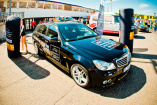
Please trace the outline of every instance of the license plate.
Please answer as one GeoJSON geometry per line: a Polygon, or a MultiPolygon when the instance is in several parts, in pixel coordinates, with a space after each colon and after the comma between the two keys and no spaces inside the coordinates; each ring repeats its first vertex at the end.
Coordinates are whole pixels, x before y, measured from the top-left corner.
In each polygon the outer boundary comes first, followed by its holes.
{"type": "Polygon", "coordinates": [[[123,69],[123,73],[124,73],[130,69],[130,63],[128,66],[123,69]]]}

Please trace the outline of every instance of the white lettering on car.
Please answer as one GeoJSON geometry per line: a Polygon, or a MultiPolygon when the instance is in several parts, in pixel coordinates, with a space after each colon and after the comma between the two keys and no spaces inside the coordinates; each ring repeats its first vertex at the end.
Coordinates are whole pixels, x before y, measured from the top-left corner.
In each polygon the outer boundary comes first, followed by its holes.
{"type": "Polygon", "coordinates": [[[92,43],[106,49],[110,51],[111,50],[116,47],[116,42],[106,39],[103,41],[97,41],[99,42],[95,41],[91,42],[92,43]]]}

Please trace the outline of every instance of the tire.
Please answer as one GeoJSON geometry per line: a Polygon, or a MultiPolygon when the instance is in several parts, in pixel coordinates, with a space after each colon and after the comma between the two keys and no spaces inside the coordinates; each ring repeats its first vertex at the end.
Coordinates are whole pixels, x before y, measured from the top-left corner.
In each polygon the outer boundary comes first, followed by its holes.
{"type": "Polygon", "coordinates": [[[73,78],[77,85],[79,85],[81,87],[86,88],[90,87],[91,83],[91,82],[87,69],[86,71],[86,67],[85,69],[82,65],[78,64],[73,64],[71,67],[70,71],[71,73],[72,78],[73,78]]]}
{"type": "Polygon", "coordinates": [[[34,42],[34,46],[35,54],[40,55],[41,54],[38,46],[36,42],[34,42]]]}
{"type": "Polygon", "coordinates": [[[134,32],[134,34],[137,34],[138,33],[138,29],[137,28],[134,32]]]}

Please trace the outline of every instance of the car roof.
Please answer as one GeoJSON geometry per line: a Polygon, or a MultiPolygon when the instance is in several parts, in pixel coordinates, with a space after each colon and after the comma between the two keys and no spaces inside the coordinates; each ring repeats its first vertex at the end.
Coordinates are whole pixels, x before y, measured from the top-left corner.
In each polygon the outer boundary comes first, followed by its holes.
{"type": "Polygon", "coordinates": [[[62,25],[75,24],[80,24],[82,23],[72,22],[51,22],[47,23],[42,23],[46,25],[50,24],[59,26],[62,25]]]}

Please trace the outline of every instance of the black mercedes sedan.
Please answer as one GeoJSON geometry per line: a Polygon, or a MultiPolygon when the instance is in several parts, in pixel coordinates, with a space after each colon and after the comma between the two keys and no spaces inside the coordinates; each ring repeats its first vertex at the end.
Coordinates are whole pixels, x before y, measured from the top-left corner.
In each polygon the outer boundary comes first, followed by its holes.
{"type": "Polygon", "coordinates": [[[43,54],[54,63],[67,72],[70,73],[75,82],[80,86],[86,88],[92,85],[94,85],[109,86],[113,84],[117,81],[123,78],[128,72],[130,68],[131,54],[127,46],[121,43],[115,41],[111,39],[107,39],[102,37],[85,25],[81,24],[82,23],[70,22],[56,22],[52,23],[49,23],[39,24],[36,28],[32,35],[33,43],[35,50],[36,54],[43,54]]]}

